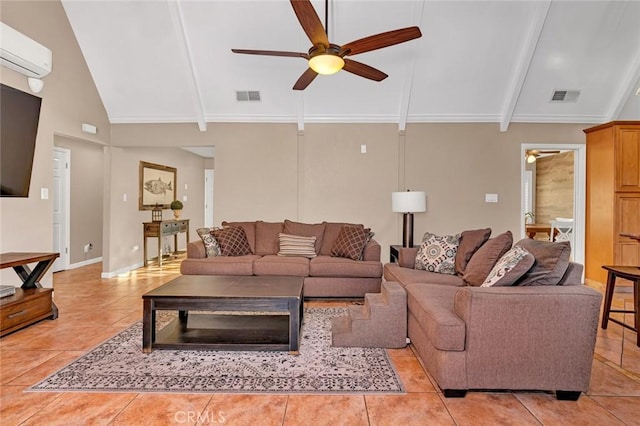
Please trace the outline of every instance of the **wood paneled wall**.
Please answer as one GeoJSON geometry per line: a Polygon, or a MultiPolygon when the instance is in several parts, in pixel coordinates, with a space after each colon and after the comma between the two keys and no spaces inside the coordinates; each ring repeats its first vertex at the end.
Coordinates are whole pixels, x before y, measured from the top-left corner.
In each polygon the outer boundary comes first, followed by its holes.
{"type": "Polygon", "coordinates": [[[569,151],[562,153],[538,158],[536,162],[536,222],[541,224],[548,223],[556,217],[573,217],[574,181],[574,151],[569,151]]]}

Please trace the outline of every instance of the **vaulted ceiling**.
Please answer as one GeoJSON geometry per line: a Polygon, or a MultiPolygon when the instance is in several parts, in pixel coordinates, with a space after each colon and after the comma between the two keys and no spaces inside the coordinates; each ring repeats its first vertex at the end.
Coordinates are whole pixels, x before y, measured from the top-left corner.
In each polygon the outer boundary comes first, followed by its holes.
{"type": "MultiPolygon", "coordinates": [[[[495,122],[505,131],[511,122],[574,123],[599,123],[620,119],[640,119],[640,26],[640,1],[455,1],[329,0],[329,40],[341,44],[374,34],[415,25],[421,27],[422,38],[353,57],[390,75],[379,83],[342,71],[332,76],[318,76],[305,91],[292,91],[293,84],[308,67],[303,58],[243,55],[231,53],[232,48],[306,52],[311,44],[299,24],[289,1],[190,1],[184,0],[122,1],[61,0],[112,123],[146,123],[191,122],[206,130],[207,122],[296,122],[299,128],[311,122],[392,122],[402,130],[408,122],[495,122]],[[579,91],[577,99],[566,102],[551,102],[555,90],[579,91]],[[238,102],[235,91],[260,91],[260,101],[238,102]]],[[[325,1],[313,1],[314,7],[324,23],[325,1]]]]}

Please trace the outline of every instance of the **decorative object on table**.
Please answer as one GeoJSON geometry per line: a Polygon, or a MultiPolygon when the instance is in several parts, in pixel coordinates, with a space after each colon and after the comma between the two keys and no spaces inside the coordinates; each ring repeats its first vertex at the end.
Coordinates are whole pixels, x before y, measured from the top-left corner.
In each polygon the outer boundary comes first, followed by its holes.
{"type": "Polygon", "coordinates": [[[169,209],[172,201],[176,199],[176,181],[177,169],[172,167],[166,166],[140,161],[139,172],[139,210],[152,210],[157,206],[164,209],[169,209]]]}
{"type": "Polygon", "coordinates": [[[162,210],[158,204],[156,204],[152,211],[152,221],[154,222],[158,222],[162,221],[162,210]]]}
{"type": "Polygon", "coordinates": [[[14,295],[16,291],[15,287],[11,285],[0,285],[0,298],[14,295]]]}
{"type": "Polygon", "coordinates": [[[392,192],[392,211],[395,212],[403,213],[403,247],[413,247],[413,213],[426,211],[426,196],[425,192],[419,191],[412,191],[408,190],[404,192],[392,192]]]}
{"type": "Polygon", "coordinates": [[[183,208],[183,203],[179,200],[175,200],[171,202],[170,207],[174,214],[175,219],[179,219],[181,212],[183,208]]]}
{"type": "MultiPolygon", "coordinates": [[[[332,347],[331,323],[333,317],[347,314],[346,308],[305,308],[299,355],[292,355],[285,351],[239,351],[159,350],[145,355],[141,350],[142,322],[138,322],[32,387],[28,391],[66,392],[71,391],[126,392],[254,393],[361,394],[404,393],[402,383],[384,348],[364,348],[332,347]]],[[[175,312],[160,311],[157,320],[161,327],[175,319],[175,312]]]]}
{"type": "Polygon", "coordinates": [[[535,213],[532,211],[530,211],[525,213],[525,224],[531,224],[535,223],[535,213]]]}

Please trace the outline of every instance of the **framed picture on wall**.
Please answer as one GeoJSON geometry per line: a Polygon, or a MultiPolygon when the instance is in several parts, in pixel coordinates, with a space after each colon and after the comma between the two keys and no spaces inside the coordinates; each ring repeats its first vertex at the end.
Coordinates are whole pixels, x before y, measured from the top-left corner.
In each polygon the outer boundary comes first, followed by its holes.
{"type": "Polygon", "coordinates": [[[152,210],[157,204],[160,208],[169,209],[172,201],[176,199],[176,184],[177,168],[140,161],[139,172],[139,210],[152,210]]]}

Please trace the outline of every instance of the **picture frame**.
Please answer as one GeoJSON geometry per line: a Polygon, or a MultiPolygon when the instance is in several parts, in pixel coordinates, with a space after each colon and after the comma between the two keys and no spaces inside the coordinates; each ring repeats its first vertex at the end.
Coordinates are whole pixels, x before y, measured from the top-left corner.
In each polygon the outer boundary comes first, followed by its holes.
{"type": "Polygon", "coordinates": [[[139,210],[152,210],[157,206],[163,209],[169,209],[172,201],[176,199],[177,175],[177,169],[173,167],[140,161],[139,170],[139,210]]]}

